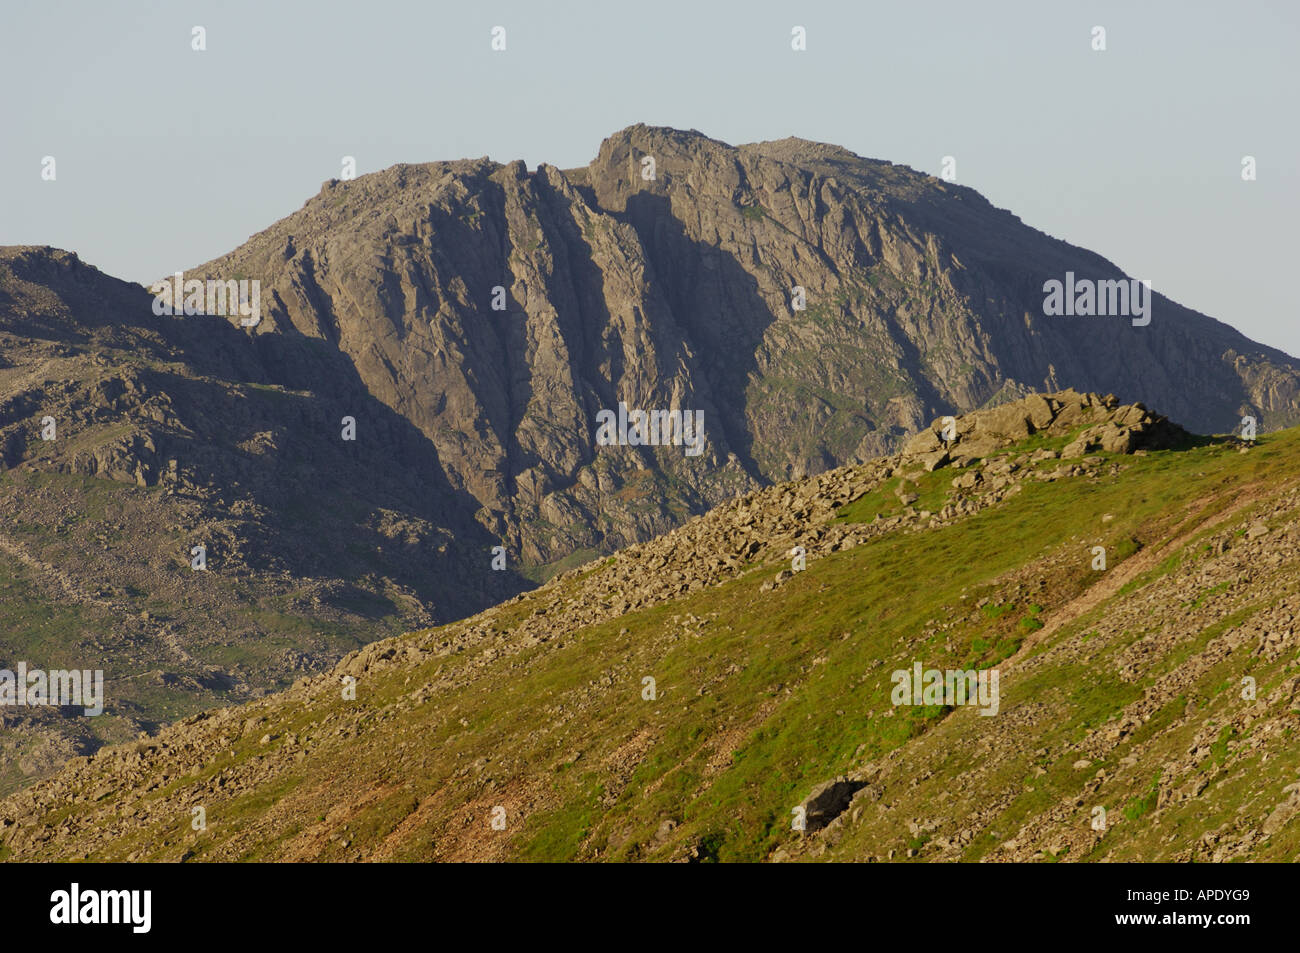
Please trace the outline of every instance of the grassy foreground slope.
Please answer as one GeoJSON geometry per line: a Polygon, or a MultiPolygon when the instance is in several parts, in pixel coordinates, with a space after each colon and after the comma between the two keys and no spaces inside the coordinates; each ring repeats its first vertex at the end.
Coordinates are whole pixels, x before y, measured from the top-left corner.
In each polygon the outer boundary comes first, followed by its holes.
{"type": "Polygon", "coordinates": [[[1291,860],[1300,852],[1300,648],[1294,623],[1300,601],[1300,430],[1282,431],[1245,450],[1234,441],[1190,441],[1181,449],[1059,459],[1074,433],[1042,433],[958,470],[897,458],[755,493],[654,542],[560,576],[541,588],[465,621],[377,643],[280,695],[189,719],[152,737],[78,760],[58,776],[0,802],[0,854],[10,859],[395,860],[1291,860]],[[987,718],[970,708],[892,706],[890,673],[919,661],[927,668],[996,667],[1002,676],[1000,713],[987,718]],[[839,777],[851,795],[816,830],[792,831],[792,812],[816,787],[839,777]],[[807,570],[777,572],[791,543],[807,545],[807,570]],[[761,548],[745,529],[766,519],[784,526],[761,548]],[[1094,546],[1106,547],[1107,569],[1093,570],[1094,546]]]}

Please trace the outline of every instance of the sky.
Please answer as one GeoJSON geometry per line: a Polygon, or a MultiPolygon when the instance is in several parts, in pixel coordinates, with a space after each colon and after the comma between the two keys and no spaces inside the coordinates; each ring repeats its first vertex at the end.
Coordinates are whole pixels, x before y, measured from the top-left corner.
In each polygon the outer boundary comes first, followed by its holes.
{"type": "Polygon", "coordinates": [[[109,274],[141,283],[216,258],[299,207],[353,155],[359,175],[401,163],[478,157],[571,167],[589,163],[605,136],[637,122],[694,129],[732,144],[801,136],[939,175],[945,155],[955,158],[956,179],[1046,233],[1097,252],[1171,299],[1226,322],[1262,342],[1300,356],[1300,321],[1290,291],[1300,217],[1300,4],[1290,0],[1058,2],[676,0],[479,2],[47,1],[0,8],[0,244],[46,244],[72,250],[109,274]],[[1256,180],[1242,180],[1244,156],[1255,157],[1256,180]],[[806,31],[806,50],[790,48],[795,26],[806,31]],[[505,27],[505,51],[491,49],[496,26],[505,27]],[[195,26],[203,27],[206,50],[193,50],[195,26]],[[1096,26],[1105,30],[1105,50],[1094,49],[1096,26]]]}

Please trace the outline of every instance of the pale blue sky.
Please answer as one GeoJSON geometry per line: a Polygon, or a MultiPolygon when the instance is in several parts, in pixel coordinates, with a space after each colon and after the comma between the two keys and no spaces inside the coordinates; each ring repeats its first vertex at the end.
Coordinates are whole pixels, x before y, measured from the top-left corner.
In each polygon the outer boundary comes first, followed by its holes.
{"type": "Polygon", "coordinates": [[[798,135],[937,174],[944,154],[957,157],[957,179],[1046,232],[1100,253],[1178,302],[1229,322],[1254,338],[1300,356],[1300,325],[1290,289],[1299,217],[1300,2],[987,2],[598,2],[188,2],[48,2],[0,10],[0,243],[64,246],[111,274],[141,282],[216,257],[303,204],[353,154],[360,174],[404,162],[482,156],[571,167],[591,161],[605,135],[636,122],[694,128],[733,144],[798,135]],[[1258,181],[1242,182],[1239,163],[1247,153],[1258,159],[1258,181]],[[790,50],[790,28],[807,27],[808,51],[790,50]],[[507,52],[490,50],[490,29],[507,27],[507,52]],[[207,28],[207,51],[191,51],[192,26],[207,28]],[[40,181],[41,159],[57,160],[57,182],[40,181]],[[1108,30],[1105,53],[1089,46],[1095,24],[1108,30]]]}

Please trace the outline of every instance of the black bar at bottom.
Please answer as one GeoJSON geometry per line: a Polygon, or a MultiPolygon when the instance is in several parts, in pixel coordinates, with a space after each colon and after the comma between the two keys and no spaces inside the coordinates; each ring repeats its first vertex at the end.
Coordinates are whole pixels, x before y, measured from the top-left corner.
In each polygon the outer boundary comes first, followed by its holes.
{"type": "Polygon", "coordinates": [[[902,929],[915,936],[973,937],[993,928],[1005,939],[1027,930],[1051,930],[1056,937],[1136,936],[1184,941],[1194,934],[1216,942],[1276,932],[1290,922],[1284,908],[1293,903],[1292,868],[1282,865],[819,865],[714,869],[649,866],[597,870],[590,866],[468,865],[30,865],[0,864],[0,907],[7,915],[7,936],[27,938],[47,933],[75,938],[118,936],[127,943],[187,942],[212,933],[269,940],[373,941],[394,928],[432,930],[431,939],[460,926],[494,940],[515,931],[535,941],[547,935],[666,940],[682,925],[727,935],[731,942],[751,932],[770,945],[776,937],[763,934],[785,920],[805,937],[843,934],[866,940],[875,927],[902,929]],[[86,919],[119,920],[115,923],[85,923],[86,919]]]}

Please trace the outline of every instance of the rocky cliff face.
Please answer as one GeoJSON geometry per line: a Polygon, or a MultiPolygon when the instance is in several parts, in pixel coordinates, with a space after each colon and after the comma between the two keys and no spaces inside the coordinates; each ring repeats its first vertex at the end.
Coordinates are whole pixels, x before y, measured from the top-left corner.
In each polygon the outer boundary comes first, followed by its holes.
{"type": "Polygon", "coordinates": [[[1044,281],[1123,277],[1109,261],[1038,232],[968,189],[831,146],[794,139],[734,147],[692,132],[635,125],[608,138],[589,167],[569,171],[479,160],[399,166],[352,181],[331,181],[298,212],[189,276],[261,279],[266,316],[255,334],[316,340],[345,354],[369,393],[410,422],[434,445],[448,484],[477,502],[479,522],[526,562],[546,562],[577,550],[615,547],[660,532],[692,513],[767,482],[800,477],[891,451],[928,419],[1016,399],[1031,391],[1075,387],[1159,406],[1193,431],[1228,432],[1249,412],[1267,429],[1300,421],[1300,363],[1155,293],[1149,326],[1134,326],[1129,317],[1044,316],[1044,281]],[[599,446],[596,414],[623,401],[630,407],[703,410],[708,447],[694,459],[677,447],[599,446]]]}

